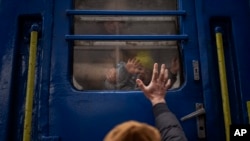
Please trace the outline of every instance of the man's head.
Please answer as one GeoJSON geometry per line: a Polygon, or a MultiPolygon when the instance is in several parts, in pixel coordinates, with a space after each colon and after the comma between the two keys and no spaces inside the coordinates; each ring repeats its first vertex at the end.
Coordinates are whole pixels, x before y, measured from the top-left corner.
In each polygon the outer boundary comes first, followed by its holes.
{"type": "Polygon", "coordinates": [[[122,29],[124,28],[124,22],[118,21],[105,21],[104,23],[104,27],[107,33],[110,34],[114,34],[118,35],[122,33],[122,29]]]}
{"type": "MultiPolygon", "coordinates": [[[[124,21],[120,21],[113,17],[112,16],[110,20],[104,22],[104,27],[107,33],[110,34],[117,34],[117,35],[122,33],[122,30],[124,27],[125,22],[124,21]],[[113,18],[115,19],[112,19],[113,18]]],[[[127,10],[129,7],[126,0],[109,0],[104,7],[105,10],[127,10]]]]}
{"type": "Polygon", "coordinates": [[[141,123],[136,121],[129,121],[118,125],[111,130],[106,136],[104,139],[104,141],[160,141],[161,139],[161,137],[159,131],[154,127],[145,123],[141,123]]]}

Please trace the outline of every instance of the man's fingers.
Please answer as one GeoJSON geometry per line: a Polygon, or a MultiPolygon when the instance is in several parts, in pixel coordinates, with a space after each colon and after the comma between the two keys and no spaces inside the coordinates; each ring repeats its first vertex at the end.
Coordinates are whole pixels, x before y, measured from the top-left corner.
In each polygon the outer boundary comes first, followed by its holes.
{"type": "Polygon", "coordinates": [[[146,86],[145,85],[140,79],[136,79],[136,82],[139,88],[143,91],[144,91],[146,86]]]}
{"type": "Polygon", "coordinates": [[[161,67],[160,74],[158,80],[161,82],[166,82],[164,81],[165,77],[165,64],[162,64],[161,67]]]}
{"type": "Polygon", "coordinates": [[[164,72],[164,77],[163,81],[166,82],[168,79],[168,69],[165,69],[164,72]]]}
{"type": "Polygon", "coordinates": [[[171,79],[168,79],[167,83],[165,85],[167,91],[170,87],[171,83],[171,79]]]}
{"type": "Polygon", "coordinates": [[[158,64],[156,63],[154,63],[154,66],[152,76],[152,80],[150,81],[156,81],[158,77],[158,64]]]}

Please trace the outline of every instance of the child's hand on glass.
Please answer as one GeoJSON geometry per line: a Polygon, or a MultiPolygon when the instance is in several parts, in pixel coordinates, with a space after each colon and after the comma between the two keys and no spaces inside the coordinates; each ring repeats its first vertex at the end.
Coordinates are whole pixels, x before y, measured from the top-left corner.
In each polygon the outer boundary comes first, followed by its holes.
{"type": "Polygon", "coordinates": [[[140,71],[141,66],[140,61],[134,58],[135,59],[128,59],[128,61],[125,67],[126,67],[127,71],[131,74],[138,74],[140,71]]]}

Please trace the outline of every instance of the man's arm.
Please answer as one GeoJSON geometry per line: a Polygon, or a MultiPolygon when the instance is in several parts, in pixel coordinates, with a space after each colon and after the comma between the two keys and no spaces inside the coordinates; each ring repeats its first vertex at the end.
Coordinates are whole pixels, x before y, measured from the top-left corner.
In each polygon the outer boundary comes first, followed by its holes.
{"type": "Polygon", "coordinates": [[[185,141],[187,140],[183,131],[180,124],[175,116],[167,107],[165,97],[167,93],[167,91],[170,87],[171,85],[171,81],[169,78],[168,74],[168,70],[164,64],[162,65],[159,73],[158,69],[158,65],[156,62],[154,65],[152,77],[150,84],[147,86],[139,79],[136,80],[137,84],[142,91],[143,91],[145,96],[149,99],[152,104],[155,117],[156,125],[156,126],[159,130],[161,134],[162,138],[163,141],[185,141]]]}
{"type": "Polygon", "coordinates": [[[176,117],[168,108],[166,104],[167,103],[159,103],[153,106],[153,110],[155,118],[155,122],[156,126],[160,132],[162,137],[162,140],[165,141],[185,141],[187,140],[180,124],[176,117]]]}

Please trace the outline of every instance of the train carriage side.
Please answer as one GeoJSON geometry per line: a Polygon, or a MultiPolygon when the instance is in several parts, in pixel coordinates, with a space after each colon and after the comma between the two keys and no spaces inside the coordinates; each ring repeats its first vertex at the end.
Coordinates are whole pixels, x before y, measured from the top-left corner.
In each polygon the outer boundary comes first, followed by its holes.
{"type": "MultiPolygon", "coordinates": [[[[170,90],[168,90],[166,100],[170,109],[179,119],[188,140],[229,140],[229,125],[249,124],[250,104],[249,85],[247,81],[250,77],[248,63],[250,61],[248,35],[250,28],[249,1],[220,0],[204,1],[195,0],[191,1],[177,0],[140,0],[136,1],[130,0],[82,0],[28,1],[0,0],[0,39],[1,43],[0,52],[0,141],[15,140],[78,140],[97,141],[102,140],[109,130],[119,123],[130,120],[135,120],[154,125],[154,119],[150,103],[136,86],[131,87],[120,84],[107,83],[107,74],[110,69],[120,67],[132,58],[138,58],[146,72],[143,78],[147,84],[151,75],[151,69],[154,62],[166,64],[170,69],[177,65],[175,82],[170,90]]],[[[119,82],[124,75],[116,76],[115,82],[119,82]]]]}

